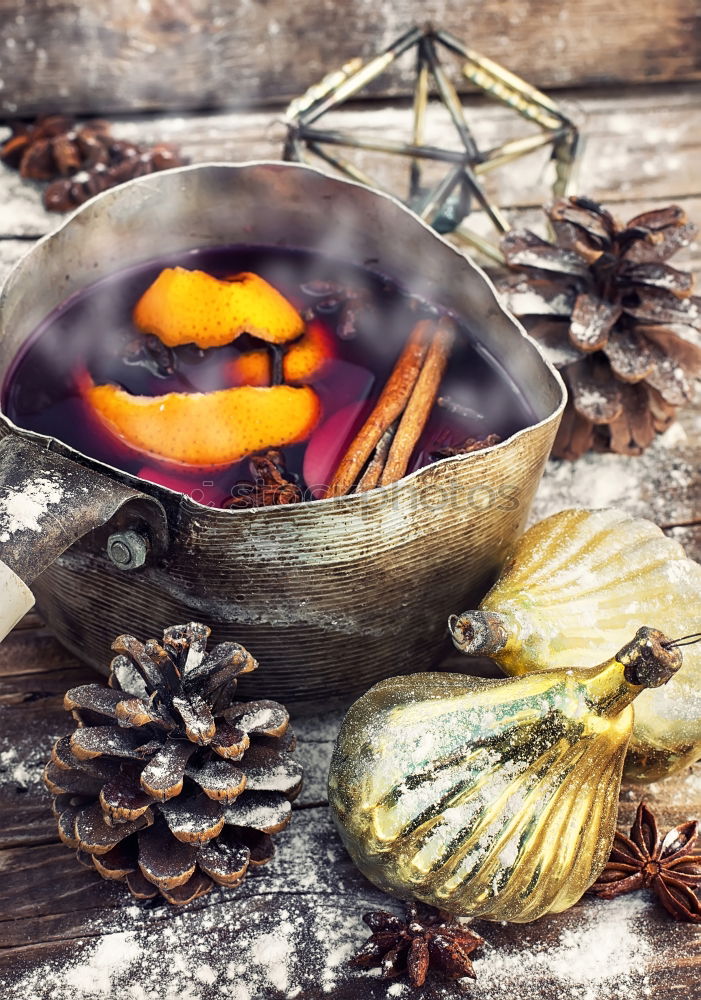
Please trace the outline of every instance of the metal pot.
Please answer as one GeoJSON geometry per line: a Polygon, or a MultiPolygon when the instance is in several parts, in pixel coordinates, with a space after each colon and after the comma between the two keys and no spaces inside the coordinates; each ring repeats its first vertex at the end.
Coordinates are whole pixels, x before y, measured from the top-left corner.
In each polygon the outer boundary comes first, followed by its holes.
{"type": "Polygon", "coordinates": [[[169,251],[236,243],[323,249],[342,235],[344,257],[370,266],[459,314],[525,394],[538,420],[503,443],[480,452],[446,459],[372,492],[293,506],[235,510],[209,509],[187,497],[89,459],[56,440],[22,430],[0,414],[0,593],[4,634],[35,599],[40,613],[65,647],[106,672],[112,638],[127,630],[142,638],[157,636],[165,625],[195,619],[213,626],[215,640],[237,639],[260,660],[261,669],[243,680],[242,692],[310,705],[346,699],[392,673],[431,668],[441,653],[449,612],[475,604],[492,580],[512,539],[522,530],[563,410],[565,391],[560,378],[516,322],[499,305],[493,287],[482,272],[396,200],[299,165],[273,163],[195,165],[138,179],[97,197],[33,247],[9,276],[0,299],[0,381],[36,325],[58,304],[96,279],[169,251]]]}

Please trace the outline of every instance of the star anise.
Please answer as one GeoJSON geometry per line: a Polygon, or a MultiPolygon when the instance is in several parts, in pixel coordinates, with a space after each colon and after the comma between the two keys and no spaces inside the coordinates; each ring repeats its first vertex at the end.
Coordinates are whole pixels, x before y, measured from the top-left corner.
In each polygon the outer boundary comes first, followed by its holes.
{"type": "Polygon", "coordinates": [[[701,853],[694,852],[694,845],[699,829],[699,821],[688,821],[670,830],[664,837],[659,834],[655,816],[645,803],[641,801],[629,837],[617,831],[610,858],[597,882],[589,891],[607,900],[638,889],[652,889],[663,907],[676,920],[701,924],[701,901],[695,890],[701,889],[701,853]]]}
{"type": "Polygon", "coordinates": [[[356,336],[359,318],[365,313],[371,312],[374,308],[371,289],[360,286],[345,285],[335,281],[313,280],[302,286],[302,292],[315,297],[315,301],[310,308],[311,316],[332,313],[339,313],[337,332],[340,339],[352,339],[356,336]]]}
{"type": "Polygon", "coordinates": [[[283,505],[301,502],[303,493],[294,478],[288,471],[281,451],[272,449],[262,454],[252,455],[248,461],[253,483],[240,483],[224,505],[229,508],[238,508],[283,505]]]}
{"type": "Polygon", "coordinates": [[[364,914],[363,919],[373,933],[351,962],[362,967],[380,966],[382,978],[388,979],[400,976],[406,972],[412,985],[419,987],[425,983],[429,967],[436,967],[450,980],[476,977],[470,957],[471,953],[484,943],[482,938],[456,920],[431,907],[406,904],[406,919],[385,911],[376,911],[364,914]]]}
{"type": "Polygon", "coordinates": [[[436,442],[431,452],[431,456],[432,460],[466,454],[485,449],[493,446],[497,444],[502,440],[500,436],[496,434],[490,433],[484,438],[480,439],[473,437],[469,437],[459,444],[455,445],[436,442]]]}

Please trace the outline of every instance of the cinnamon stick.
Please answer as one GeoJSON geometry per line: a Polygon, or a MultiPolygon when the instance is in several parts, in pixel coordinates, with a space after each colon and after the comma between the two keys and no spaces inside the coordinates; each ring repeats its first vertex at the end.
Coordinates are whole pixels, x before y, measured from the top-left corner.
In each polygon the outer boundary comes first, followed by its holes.
{"type": "Polygon", "coordinates": [[[447,317],[442,317],[427,352],[423,366],[407,404],[396,432],[380,481],[381,486],[393,483],[405,475],[411,455],[423,431],[435,402],[455,338],[455,324],[447,317]]]}
{"type": "Polygon", "coordinates": [[[356,493],[366,492],[375,488],[378,484],[397,428],[398,420],[395,420],[381,437],[363,474],[355,489],[356,493]]]}
{"type": "Polygon", "coordinates": [[[420,375],[421,368],[428,351],[430,336],[436,326],[432,320],[421,320],[414,328],[395,366],[372,411],[338,466],[327,493],[328,497],[342,496],[349,492],[383,435],[404,410],[420,375]]]}

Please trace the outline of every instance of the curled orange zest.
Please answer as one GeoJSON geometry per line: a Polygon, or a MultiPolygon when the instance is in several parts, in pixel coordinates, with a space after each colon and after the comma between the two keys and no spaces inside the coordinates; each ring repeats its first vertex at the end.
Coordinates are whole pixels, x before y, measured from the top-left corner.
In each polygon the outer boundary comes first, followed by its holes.
{"type": "MultiPolygon", "coordinates": [[[[322,322],[312,320],[301,338],[286,348],[283,361],[283,375],[285,382],[295,383],[304,382],[319,374],[325,365],[337,355],[333,337],[322,322]]],[[[237,385],[262,386],[270,385],[272,362],[268,351],[263,349],[245,352],[230,363],[228,371],[232,382],[237,385]]]]}
{"type": "Polygon", "coordinates": [[[155,335],[168,347],[191,343],[203,348],[219,347],[230,343],[243,333],[248,333],[274,344],[283,344],[300,336],[305,328],[303,319],[286,298],[264,279],[254,273],[244,272],[226,280],[220,280],[203,271],[175,267],[164,269],[144,293],[134,308],[133,320],[142,332],[155,335]]]}
{"type": "Polygon", "coordinates": [[[242,387],[195,394],[174,393],[158,396],[135,396],[114,385],[94,385],[83,386],[84,397],[101,423],[113,434],[132,449],[172,464],[206,468],[228,465],[257,450],[288,445],[306,439],[318,421],[321,408],[318,396],[310,387],[277,386],[268,388],[242,387]]]}

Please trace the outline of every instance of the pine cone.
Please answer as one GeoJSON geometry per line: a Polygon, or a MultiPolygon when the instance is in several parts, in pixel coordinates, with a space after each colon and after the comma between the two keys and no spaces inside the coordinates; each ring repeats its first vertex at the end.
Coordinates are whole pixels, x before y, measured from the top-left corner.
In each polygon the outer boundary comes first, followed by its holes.
{"type": "Polygon", "coordinates": [[[509,304],[561,371],[569,389],[569,400],[553,450],[554,456],[573,459],[592,448],[639,455],[673,419],[677,409],[692,396],[692,379],[701,372],[701,298],[693,296],[693,276],[666,264],[667,260],[693,240],[698,231],[677,205],[640,214],[622,226],[603,207],[586,198],[559,199],[546,209],[557,242],[551,244],[525,229],[508,232],[501,243],[507,263],[517,272],[498,283],[509,304]]]}
{"type": "Polygon", "coordinates": [[[137,899],[161,895],[171,903],[184,904],[209,891],[214,884],[238,886],[250,867],[266,863],[274,853],[271,835],[285,828],[291,816],[290,802],[300,791],[303,770],[288,757],[295,743],[286,709],[275,701],[234,702],[237,677],[256,669],[257,663],[241,645],[225,641],[206,654],[209,627],[193,623],[165,629],[162,645],[152,639],[142,643],[128,634],[116,638],[108,687],[92,683],[67,691],[64,703],[79,724],[73,735],[57,740],[43,778],[53,796],[60,840],[78,851],[79,860],[93,866],[106,878],[124,881],[137,899]]]}
{"type": "Polygon", "coordinates": [[[0,150],[0,158],[8,165],[18,169],[22,177],[33,180],[46,181],[71,175],[82,169],[92,169],[98,164],[107,164],[109,160],[109,125],[103,120],[93,120],[78,127],[73,119],[58,115],[52,115],[39,118],[32,126],[20,123],[13,127],[13,133],[0,150]]]}
{"type": "Polygon", "coordinates": [[[78,126],[73,119],[58,114],[38,118],[33,124],[19,123],[13,125],[12,134],[0,148],[0,161],[19,171],[23,178],[38,181],[51,181],[44,193],[44,206],[51,211],[64,212],[72,210],[99,193],[136,177],[183,165],[188,162],[172,144],[162,143],[149,147],[113,138],[108,122],[95,119],[78,126]]]}
{"type": "Polygon", "coordinates": [[[83,170],[71,177],[56,179],[44,191],[44,205],[49,211],[64,212],[70,211],[102,192],[132,179],[163,170],[184,165],[188,161],[181,157],[176,147],[171,144],[161,143],[149,148],[122,141],[112,140],[109,145],[110,158],[106,163],[98,162],[90,170],[83,170]]]}

